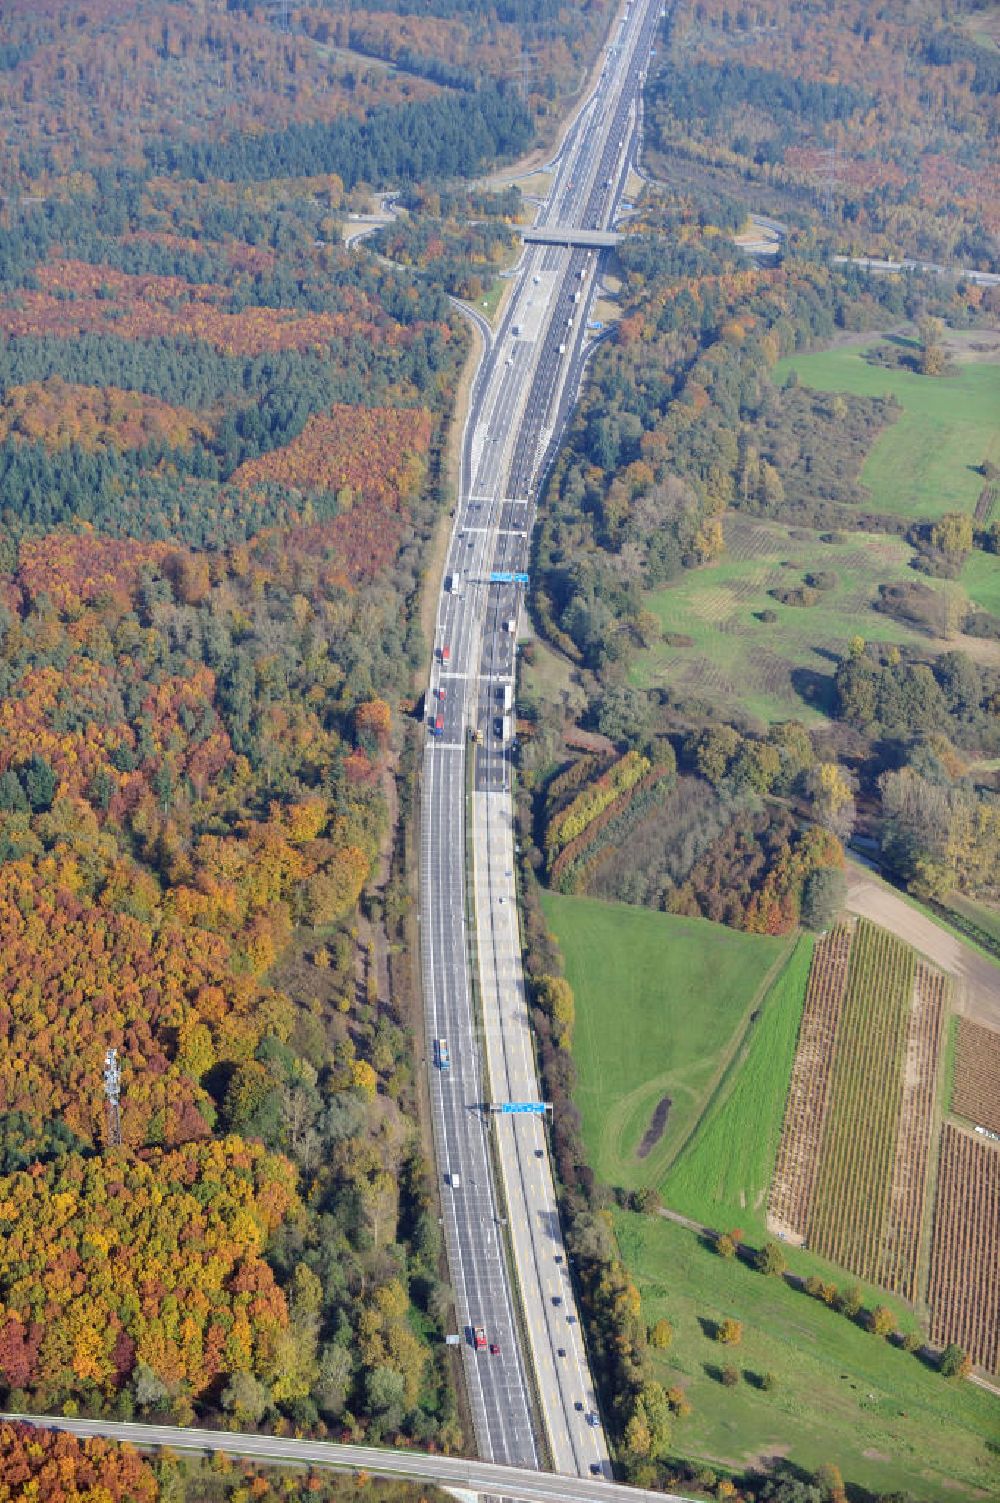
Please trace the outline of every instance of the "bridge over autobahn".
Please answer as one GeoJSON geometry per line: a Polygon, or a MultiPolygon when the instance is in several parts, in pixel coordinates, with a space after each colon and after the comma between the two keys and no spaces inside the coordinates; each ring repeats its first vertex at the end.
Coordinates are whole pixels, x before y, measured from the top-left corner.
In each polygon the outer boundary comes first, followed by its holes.
{"type": "Polygon", "coordinates": [[[565,227],[543,224],[523,228],[522,237],[525,243],[529,243],[597,249],[613,248],[622,237],[615,231],[565,227]]]}
{"type": "Polygon", "coordinates": [[[96,1436],[130,1444],[139,1452],[165,1448],[202,1454],[220,1453],[268,1464],[285,1464],[398,1477],[431,1484],[457,1494],[519,1500],[523,1503],[692,1503],[677,1495],[635,1488],[598,1478],[563,1475],[405,1449],[394,1449],[289,1438],[266,1434],[209,1430],[68,1417],[0,1413],[0,1421],[25,1423],[45,1429],[59,1429],[82,1438],[96,1436]]]}

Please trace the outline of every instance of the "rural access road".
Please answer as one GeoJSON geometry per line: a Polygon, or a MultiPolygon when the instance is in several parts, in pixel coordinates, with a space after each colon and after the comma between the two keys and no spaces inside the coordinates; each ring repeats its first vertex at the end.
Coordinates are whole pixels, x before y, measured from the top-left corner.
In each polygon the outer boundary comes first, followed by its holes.
{"type": "Polygon", "coordinates": [[[957,1010],[972,1021],[1000,1030],[1000,966],[937,923],[928,915],[906,901],[891,887],[863,866],[849,860],[847,867],[847,910],[883,927],[957,979],[957,1010]]]}

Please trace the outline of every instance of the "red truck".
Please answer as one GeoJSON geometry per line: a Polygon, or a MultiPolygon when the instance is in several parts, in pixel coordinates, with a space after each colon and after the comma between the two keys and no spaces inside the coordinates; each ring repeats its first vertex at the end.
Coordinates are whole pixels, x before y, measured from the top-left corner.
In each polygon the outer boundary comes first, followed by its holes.
{"type": "Polygon", "coordinates": [[[486,1350],[487,1346],[487,1340],[484,1328],[480,1326],[473,1327],[473,1344],[476,1351],[486,1350]]]}

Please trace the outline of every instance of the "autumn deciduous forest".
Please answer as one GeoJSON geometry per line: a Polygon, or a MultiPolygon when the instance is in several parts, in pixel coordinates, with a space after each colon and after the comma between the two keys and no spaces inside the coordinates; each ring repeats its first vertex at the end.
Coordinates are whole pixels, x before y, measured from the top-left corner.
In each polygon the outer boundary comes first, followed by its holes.
{"type": "MultiPolygon", "coordinates": [[[[444,176],[477,171],[530,144],[536,127],[577,85],[607,18],[608,0],[564,10],[544,0],[494,7],[307,7],[283,20],[270,6],[225,2],[87,6],[49,0],[7,7],[0,58],[3,175],[0,246],[0,1399],[12,1408],[190,1419],[457,1448],[463,1439],[440,1337],[450,1318],[429,1169],[417,1128],[417,1032],[408,963],[409,885],[393,819],[410,797],[412,673],[426,658],[417,611],[430,538],[448,497],[441,451],[468,338],[443,285],[473,284],[509,251],[518,193],[470,199],[444,176]],[[410,270],[342,245],[343,216],[389,185],[417,204],[410,270]],[[436,277],[417,220],[436,211],[453,224],[453,270],[436,277]],[[101,1075],[111,1047],[121,1063],[120,1145],[113,1143],[101,1075]],[[460,222],[481,210],[486,226],[466,233],[460,222]]],[[[158,1497],[160,1469],[97,1446],[6,1429],[0,1497],[89,1497],[96,1466],[109,1497],[158,1497]]]]}

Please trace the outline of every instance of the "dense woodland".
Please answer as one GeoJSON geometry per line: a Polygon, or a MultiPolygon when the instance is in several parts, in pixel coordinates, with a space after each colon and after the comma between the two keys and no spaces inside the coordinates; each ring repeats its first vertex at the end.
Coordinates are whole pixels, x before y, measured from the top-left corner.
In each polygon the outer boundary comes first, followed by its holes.
{"type": "Polygon", "coordinates": [[[32,194],[70,194],[89,187],[95,167],[154,165],[239,180],[337,170],[347,183],[400,186],[411,178],[476,171],[506,151],[516,152],[530,140],[534,124],[556,114],[576,90],[612,12],[611,0],[589,0],[571,7],[542,0],[496,5],[482,0],[430,5],[382,0],[374,6],[315,3],[281,8],[254,0],[138,0],[102,0],[88,7],[84,28],[73,0],[51,0],[42,6],[22,0],[6,8],[0,63],[0,114],[4,149],[0,184],[32,194]]]}
{"type": "Polygon", "coordinates": [[[440,1496],[435,1490],[360,1475],[353,1477],[319,1471],[258,1466],[217,1453],[210,1459],[166,1453],[144,1458],[131,1447],[98,1438],[81,1439],[69,1434],[36,1429],[28,1424],[0,1424],[0,1503],[246,1503],[252,1499],[262,1503],[333,1503],[357,1503],[363,1498],[379,1503],[436,1503],[440,1496]]]}
{"type": "Polygon", "coordinates": [[[799,214],[821,209],[846,242],[875,255],[883,251],[996,269],[1000,252],[1000,206],[993,169],[1000,132],[1000,61],[991,38],[979,34],[984,7],[978,0],[913,6],[899,0],[874,8],[860,0],[751,0],[697,0],[671,9],[667,45],[649,91],[651,160],[667,173],[670,160],[682,159],[691,173],[747,191],[756,207],[782,202],[799,214]]]}
{"type": "MultiPolygon", "coordinates": [[[[224,6],[159,8],[109,7],[94,17],[86,58],[68,8],[19,10],[0,84],[11,92],[25,200],[5,199],[0,241],[0,1166],[0,1389],[8,1405],[227,1422],[456,1447],[463,1441],[440,1337],[450,1319],[429,1170],[417,1132],[420,1034],[411,977],[408,884],[392,818],[412,800],[407,717],[413,670],[426,659],[417,614],[428,540],[445,500],[441,445],[467,338],[441,283],[339,245],[347,182],[471,169],[530,138],[531,118],[502,79],[475,92],[377,69],[344,107],[314,71],[347,66],[330,48],[224,6]],[[245,115],[190,116],[191,136],[166,143],[154,109],[131,161],[111,163],[123,96],[93,72],[131,67],[163,88],[163,109],[200,85],[213,46],[222,88],[248,67],[268,90],[295,76],[285,112],[246,92],[245,115]],[[54,69],[74,145],[49,140],[32,100],[54,69]],[[122,1061],[121,1148],[111,1145],[100,1076],[107,1047],[122,1061]],[[381,150],[405,100],[407,129],[388,166],[351,153],[381,150]],[[207,149],[233,181],[196,180],[207,149]],[[336,110],[336,129],[309,101],[312,87],[336,110]]],[[[467,269],[518,205],[481,203],[484,230],[461,240],[467,269]]],[[[465,201],[444,184],[418,189],[460,235],[465,201]]]]}

